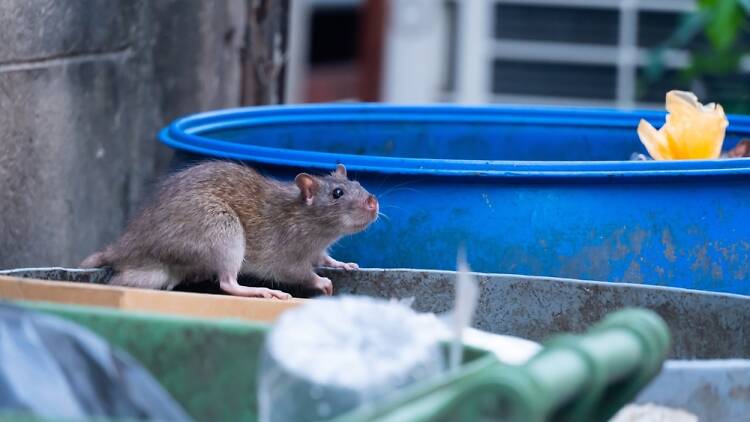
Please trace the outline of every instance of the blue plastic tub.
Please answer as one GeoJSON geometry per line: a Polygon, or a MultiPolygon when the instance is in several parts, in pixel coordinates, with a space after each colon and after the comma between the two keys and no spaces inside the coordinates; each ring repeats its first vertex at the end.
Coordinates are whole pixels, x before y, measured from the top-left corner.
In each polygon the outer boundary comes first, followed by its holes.
{"type": "MultiPolygon", "coordinates": [[[[366,267],[453,269],[459,244],[465,243],[473,269],[484,271],[651,284],[750,294],[750,184],[750,159],[659,162],[628,161],[633,152],[644,152],[635,131],[640,117],[659,127],[664,123],[664,112],[513,107],[405,106],[340,104],[239,109],[200,114],[180,119],[161,132],[161,141],[178,150],[178,164],[207,157],[239,159],[274,177],[290,178],[299,171],[330,171],[339,161],[368,189],[379,195],[382,211],[388,215],[364,233],[344,239],[332,251],[338,259],[355,261],[366,267]]],[[[730,148],[743,137],[750,137],[750,117],[731,115],[724,149],[730,148]]]]}

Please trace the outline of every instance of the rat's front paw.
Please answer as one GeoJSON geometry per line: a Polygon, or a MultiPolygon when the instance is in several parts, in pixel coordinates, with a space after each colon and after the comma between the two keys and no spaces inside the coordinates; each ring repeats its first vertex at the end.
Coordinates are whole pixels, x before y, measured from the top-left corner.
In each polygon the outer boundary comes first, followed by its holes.
{"type": "Polygon", "coordinates": [[[360,269],[359,268],[358,264],[354,263],[350,263],[338,262],[338,260],[336,264],[332,266],[334,268],[343,269],[347,271],[351,271],[353,270],[360,269]]]}
{"type": "Polygon", "coordinates": [[[330,257],[327,257],[324,262],[324,266],[325,265],[332,268],[341,269],[348,271],[359,269],[358,264],[354,263],[345,263],[334,259],[330,257]]]}
{"type": "Polygon", "coordinates": [[[333,292],[333,287],[332,283],[330,279],[326,277],[321,277],[316,275],[316,277],[310,286],[314,289],[322,291],[326,295],[330,296],[333,292]]]}

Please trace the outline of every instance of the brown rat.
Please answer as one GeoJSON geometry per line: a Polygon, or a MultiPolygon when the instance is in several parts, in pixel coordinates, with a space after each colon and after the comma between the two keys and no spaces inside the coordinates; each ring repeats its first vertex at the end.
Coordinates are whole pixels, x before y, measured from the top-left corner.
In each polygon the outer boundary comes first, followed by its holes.
{"type": "Polygon", "coordinates": [[[332,291],[331,280],[316,274],[313,267],[321,265],[349,270],[359,268],[355,263],[342,263],[329,256],[327,249],[341,237],[361,231],[378,218],[378,201],[358,183],[347,179],[345,166],[339,164],[334,172],[324,177],[318,177],[303,173],[297,175],[294,182],[286,183],[264,177],[249,167],[229,162],[211,161],[183,170],[167,178],[157,192],[155,199],[131,221],[122,237],[113,244],[83,261],[82,268],[111,266],[116,272],[109,284],[158,289],[171,289],[181,282],[215,277],[224,291],[232,295],[286,299],[292,296],[284,292],[265,288],[240,286],[237,281],[238,274],[248,274],[260,279],[284,283],[301,283],[330,295],[332,291]]]}

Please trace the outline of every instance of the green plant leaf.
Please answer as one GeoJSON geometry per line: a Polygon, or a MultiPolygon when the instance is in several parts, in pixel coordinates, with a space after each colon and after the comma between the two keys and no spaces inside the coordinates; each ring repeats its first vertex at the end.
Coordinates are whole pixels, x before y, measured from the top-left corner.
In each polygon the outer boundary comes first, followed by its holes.
{"type": "Polygon", "coordinates": [[[707,74],[718,75],[734,73],[738,69],[742,55],[740,52],[728,51],[730,52],[716,52],[700,55],[694,55],[692,60],[691,69],[694,76],[702,74],[707,74]]]}
{"type": "Polygon", "coordinates": [[[714,4],[710,7],[710,19],[706,28],[706,34],[713,47],[720,51],[727,51],[731,49],[738,35],[743,22],[743,14],[736,0],[714,0],[714,4]]]}

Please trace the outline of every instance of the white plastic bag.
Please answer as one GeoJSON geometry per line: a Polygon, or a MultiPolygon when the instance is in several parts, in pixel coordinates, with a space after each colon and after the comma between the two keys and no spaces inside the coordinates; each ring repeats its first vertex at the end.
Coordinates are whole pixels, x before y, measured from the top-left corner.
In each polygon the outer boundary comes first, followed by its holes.
{"type": "Polygon", "coordinates": [[[259,421],[266,422],[328,420],[361,406],[373,403],[396,390],[440,374],[444,369],[444,355],[437,333],[410,308],[398,302],[355,296],[344,296],[336,298],[315,300],[284,313],[267,337],[260,363],[259,376],[259,421]]]}

